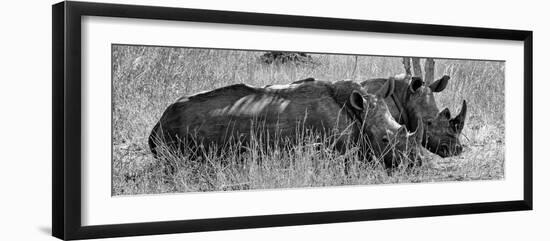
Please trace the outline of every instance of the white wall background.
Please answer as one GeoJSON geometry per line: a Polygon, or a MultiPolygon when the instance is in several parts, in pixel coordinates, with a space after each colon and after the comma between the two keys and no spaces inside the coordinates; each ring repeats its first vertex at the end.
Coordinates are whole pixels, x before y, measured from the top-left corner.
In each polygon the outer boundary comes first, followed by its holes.
{"type": "MultiPolygon", "coordinates": [[[[123,238],[118,240],[149,240],[153,238],[161,240],[298,240],[366,240],[418,240],[549,240],[548,221],[550,217],[550,190],[546,185],[550,184],[550,175],[546,174],[550,167],[545,149],[545,137],[550,135],[545,123],[550,117],[546,103],[550,103],[550,95],[546,94],[550,86],[545,69],[548,62],[545,55],[550,53],[550,23],[547,13],[549,8],[544,1],[513,1],[515,2],[467,0],[449,2],[424,0],[408,1],[385,0],[372,2],[344,0],[335,1],[293,0],[262,1],[246,0],[195,0],[183,1],[119,0],[123,3],[176,4],[191,8],[196,8],[306,15],[378,20],[534,30],[534,211],[393,220],[245,230],[123,238]]],[[[0,11],[0,109],[2,114],[0,120],[0,149],[2,165],[0,171],[0,240],[53,240],[49,233],[51,229],[51,6],[55,1],[12,1],[2,4],[0,11]]]]}

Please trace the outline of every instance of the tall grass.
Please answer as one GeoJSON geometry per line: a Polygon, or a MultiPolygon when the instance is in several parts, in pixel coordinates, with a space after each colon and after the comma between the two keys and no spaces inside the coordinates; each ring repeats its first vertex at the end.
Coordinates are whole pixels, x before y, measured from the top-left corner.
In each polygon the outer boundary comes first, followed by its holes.
{"type": "Polygon", "coordinates": [[[435,96],[440,108],[449,107],[454,114],[458,113],[462,98],[468,101],[468,116],[461,141],[468,147],[461,156],[443,159],[426,152],[423,165],[412,170],[400,169],[390,173],[377,162],[364,162],[358,159],[357,152],[352,150],[343,155],[312,141],[299,142],[290,149],[271,149],[267,153],[262,147],[242,152],[235,148],[226,150],[221,159],[217,152],[206,155],[199,161],[169,149],[162,149],[158,159],[154,159],[146,143],[151,130],[167,106],[179,97],[236,83],[243,83],[256,86],[272,84],[286,84],[299,79],[310,77],[332,81],[347,79],[364,80],[370,78],[391,76],[403,72],[401,58],[341,55],[323,55],[313,54],[313,63],[287,64],[264,64],[258,59],[262,52],[115,45],[112,49],[113,120],[113,195],[151,193],[262,189],[268,188],[313,187],[340,185],[499,179],[504,176],[504,62],[478,61],[436,60],[436,78],[446,73],[452,77],[446,90],[435,96]],[[344,162],[346,158],[351,161],[351,175],[344,175],[344,162]]]}

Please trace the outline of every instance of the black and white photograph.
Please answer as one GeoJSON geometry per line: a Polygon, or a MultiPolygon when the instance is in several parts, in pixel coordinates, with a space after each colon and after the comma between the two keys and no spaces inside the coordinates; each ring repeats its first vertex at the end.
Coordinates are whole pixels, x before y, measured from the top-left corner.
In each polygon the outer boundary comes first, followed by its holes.
{"type": "Polygon", "coordinates": [[[111,45],[112,125],[112,196],[147,194],[232,191],[266,189],[311,188],[354,185],[409,184],[420,183],[486,181],[505,179],[505,102],[506,62],[498,59],[469,59],[435,58],[427,56],[390,56],[295,52],[275,50],[221,49],[178,46],[154,46],[117,43],[111,45]]]}
{"type": "Polygon", "coordinates": [[[550,215],[548,140],[550,129],[548,59],[550,36],[548,9],[543,2],[476,0],[444,3],[434,0],[337,1],[169,0],[28,0],[7,2],[2,9],[2,83],[0,96],[2,108],[2,194],[0,240],[259,240],[264,241],[299,240],[420,240],[424,241],[507,240],[549,240],[546,228],[550,215]]]}

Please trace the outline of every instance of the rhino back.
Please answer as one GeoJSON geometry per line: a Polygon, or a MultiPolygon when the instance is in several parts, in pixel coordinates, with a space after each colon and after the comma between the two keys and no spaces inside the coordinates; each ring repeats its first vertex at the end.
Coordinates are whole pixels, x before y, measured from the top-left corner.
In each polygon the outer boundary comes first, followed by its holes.
{"type": "Polygon", "coordinates": [[[169,135],[172,140],[174,136],[181,138],[189,136],[200,139],[204,142],[220,144],[226,142],[231,139],[248,140],[252,132],[273,137],[277,136],[288,139],[295,139],[298,128],[305,128],[326,133],[332,128],[345,130],[351,122],[345,113],[341,113],[341,105],[332,98],[330,86],[325,83],[307,83],[291,86],[287,88],[256,88],[244,85],[233,85],[181,99],[167,108],[160,121],[160,125],[164,127],[164,132],[169,135]]]}

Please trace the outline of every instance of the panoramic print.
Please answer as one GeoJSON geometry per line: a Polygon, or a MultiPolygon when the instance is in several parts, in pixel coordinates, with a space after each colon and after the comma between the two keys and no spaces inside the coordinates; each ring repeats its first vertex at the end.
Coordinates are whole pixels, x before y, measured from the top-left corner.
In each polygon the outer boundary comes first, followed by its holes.
{"type": "Polygon", "coordinates": [[[473,60],[402,56],[378,56],[274,51],[270,50],[242,50],[147,46],[113,44],[112,50],[112,195],[123,195],[295,188],[315,188],[331,186],[442,182],[504,179],[505,136],[504,109],[505,62],[494,60],[473,60]]]}

